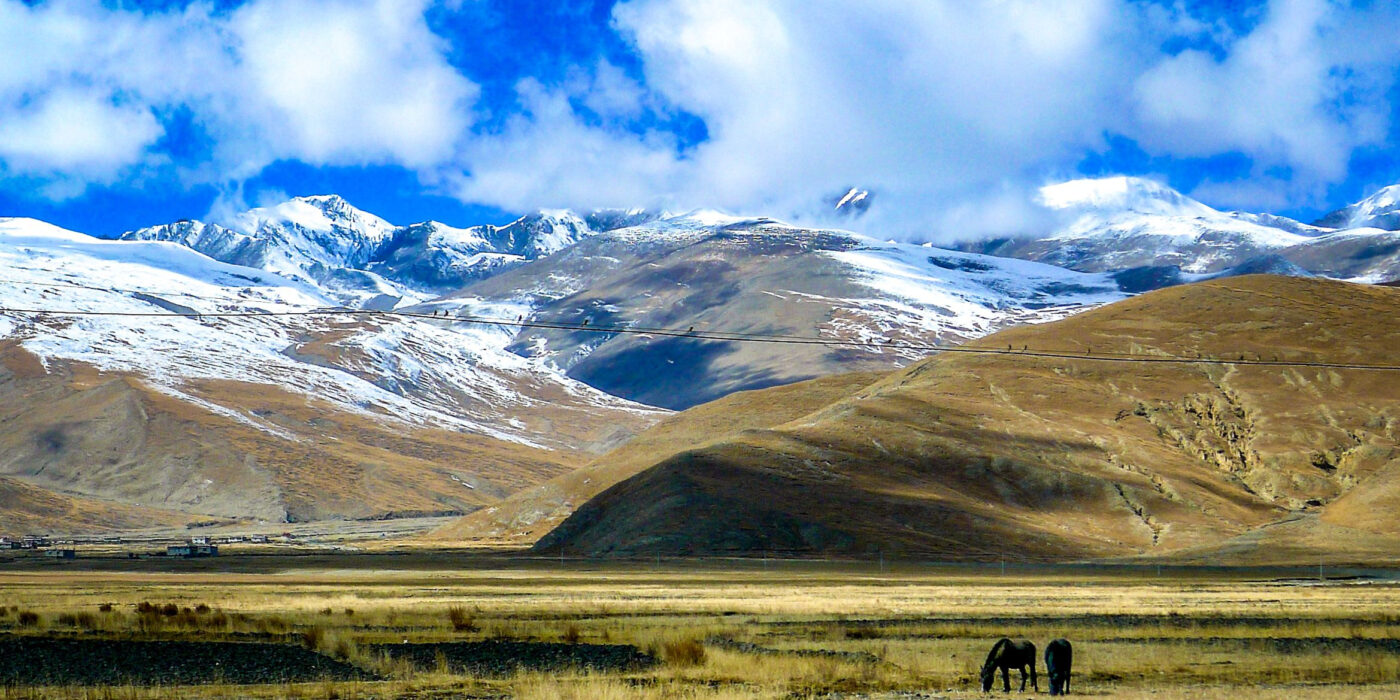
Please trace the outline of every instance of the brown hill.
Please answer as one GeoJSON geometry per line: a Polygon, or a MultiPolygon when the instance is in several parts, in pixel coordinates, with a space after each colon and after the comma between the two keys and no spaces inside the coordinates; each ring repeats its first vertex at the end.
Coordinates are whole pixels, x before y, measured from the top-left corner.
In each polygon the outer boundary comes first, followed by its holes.
{"type": "Polygon", "coordinates": [[[877,373],[847,373],[761,391],[738,392],[668,418],[609,453],[591,461],[585,466],[509,496],[500,502],[477,511],[429,535],[427,541],[463,543],[517,545],[534,543],[570,515],[578,506],[605,489],[682,450],[694,449],[732,438],[751,430],[769,428],[793,420],[872,383],[881,375],[877,373]]]}
{"type": "Polygon", "coordinates": [[[376,517],[448,511],[468,512],[580,466],[586,453],[544,449],[462,432],[378,420],[321,402],[295,389],[250,382],[194,381],[185,386],[188,401],[148,386],[140,376],[99,372],[82,363],[51,361],[46,365],[14,343],[0,346],[0,492],[0,535],[23,531],[62,533],[128,529],[215,518],[285,521],[376,517]],[[259,417],[257,423],[237,419],[239,413],[259,417]]]}
{"type": "Polygon", "coordinates": [[[0,476],[0,519],[4,534],[13,536],[29,534],[50,534],[63,535],[84,532],[127,530],[156,526],[178,526],[191,520],[188,514],[151,508],[135,507],[53,492],[0,476]]]}
{"type": "MultiPolygon", "coordinates": [[[[591,499],[535,546],[539,549],[608,555],[789,551],[969,559],[1007,557],[1044,560],[1176,554],[1205,560],[1265,561],[1317,556],[1371,561],[1400,559],[1394,508],[1400,498],[1397,422],[1400,418],[1400,372],[1244,364],[1241,360],[1396,363],[1400,329],[1387,322],[1400,312],[1400,290],[1321,280],[1251,275],[1152,292],[1052,324],[1014,328],[975,343],[983,348],[1026,348],[1014,355],[941,354],[833,400],[806,401],[799,393],[758,392],[746,399],[753,406],[790,402],[803,414],[780,425],[744,431],[698,446],[688,442],[591,499]],[[1092,353],[1103,359],[1085,360],[1033,356],[1033,351],[1092,353]],[[1142,359],[1197,356],[1225,361],[1152,363],[1142,359]],[[1110,353],[1122,353],[1128,361],[1107,361],[1110,353]]],[[[685,435],[692,415],[702,422],[716,409],[708,405],[668,420],[666,429],[685,435]]],[[[638,464],[617,459],[619,478],[638,464]]]]}

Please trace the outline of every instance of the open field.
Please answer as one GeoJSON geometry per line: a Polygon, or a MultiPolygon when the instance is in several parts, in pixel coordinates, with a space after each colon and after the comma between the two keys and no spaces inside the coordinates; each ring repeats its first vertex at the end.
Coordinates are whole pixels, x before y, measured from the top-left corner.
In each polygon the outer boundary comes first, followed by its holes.
{"type": "Polygon", "coordinates": [[[971,697],[981,694],[975,675],[986,652],[999,636],[1028,637],[1040,647],[1057,636],[1075,642],[1075,693],[1104,697],[1229,697],[1328,698],[1386,696],[1400,692],[1400,578],[1384,571],[1318,581],[1316,571],[1090,567],[943,566],[903,563],[736,560],[586,563],[460,553],[230,557],[216,562],[138,562],[140,570],[118,570],[116,559],[59,563],[25,558],[0,567],[0,643],[12,649],[62,642],[70,649],[138,648],[140,643],[186,644],[173,664],[201,664],[231,641],[295,656],[316,650],[330,669],[360,669],[355,679],[232,685],[237,670],[181,676],[189,686],[135,679],[107,685],[27,685],[20,670],[1,665],[0,699],[49,697],[98,698],[232,697],[353,698],[521,697],[526,698],[856,698],[971,697]]]}

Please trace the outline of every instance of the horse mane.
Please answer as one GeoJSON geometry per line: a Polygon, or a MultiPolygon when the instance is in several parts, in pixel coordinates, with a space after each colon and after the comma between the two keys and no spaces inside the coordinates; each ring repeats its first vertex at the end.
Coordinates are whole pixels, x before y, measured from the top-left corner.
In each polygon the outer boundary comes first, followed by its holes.
{"type": "Polygon", "coordinates": [[[995,665],[999,652],[1005,647],[1011,644],[1010,638],[1002,638],[996,642],[990,651],[983,666],[984,671],[988,668],[995,665]]]}

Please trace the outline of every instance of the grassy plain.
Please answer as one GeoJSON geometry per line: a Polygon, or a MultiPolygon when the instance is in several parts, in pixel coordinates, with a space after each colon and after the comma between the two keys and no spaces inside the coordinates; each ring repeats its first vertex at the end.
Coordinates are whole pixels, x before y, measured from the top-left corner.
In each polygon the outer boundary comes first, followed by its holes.
{"type": "Polygon", "coordinates": [[[231,557],[219,563],[222,569],[120,570],[117,562],[14,562],[0,569],[0,634],[122,639],[270,641],[304,645],[383,675],[390,680],[262,686],[128,687],[0,687],[0,699],[52,697],[87,698],[242,697],[273,698],[648,698],[969,697],[981,694],[975,676],[988,647],[1000,636],[1027,637],[1040,646],[1059,636],[1076,643],[1074,691],[1083,695],[1136,698],[1233,697],[1383,697],[1400,692],[1400,585],[1381,578],[1311,581],[1303,571],[1081,567],[1014,568],[750,560],[598,563],[459,555],[344,555],[337,557],[231,557]],[[633,644],[663,660],[644,672],[522,674],[476,679],[441,662],[421,668],[375,654],[370,645],[491,639],[633,644]],[[142,602],[179,612],[140,611],[142,602]]]}

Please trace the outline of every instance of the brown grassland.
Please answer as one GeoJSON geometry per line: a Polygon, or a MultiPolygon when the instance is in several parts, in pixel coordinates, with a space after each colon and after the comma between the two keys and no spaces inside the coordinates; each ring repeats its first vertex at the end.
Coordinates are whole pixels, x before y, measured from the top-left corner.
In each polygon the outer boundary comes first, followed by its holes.
{"type": "Polygon", "coordinates": [[[62,564],[31,558],[8,563],[0,572],[0,638],[23,636],[140,640],[265,641],[306,646],[385,676],[388,680],[271,685],[160,687],[0,687],[0,698],[431,698],[464,697],[575,698],[886,698],[979,696],[976,673],[987,650],[999,636],[1028,637],[1040,647],[1061,636],[1075,642],[1075,694],[1127,698],[1239,697],[1290,698],[1383,697],[1400,693],[1400,586],[1384,578],[1315,579],[1318,571],[1095,567],[940,566],[914,563],[749,560],[586,562],[456,553],[224,558],[218,565],[176,571],[176,564],[92,559],[62,564]],[[489,640],[632,644],[662,660],[648,670],[604,673],[521,673],[497,678],[475,678],[441,662],[424,667],[374,654],[372,644],[489,640]]]}

